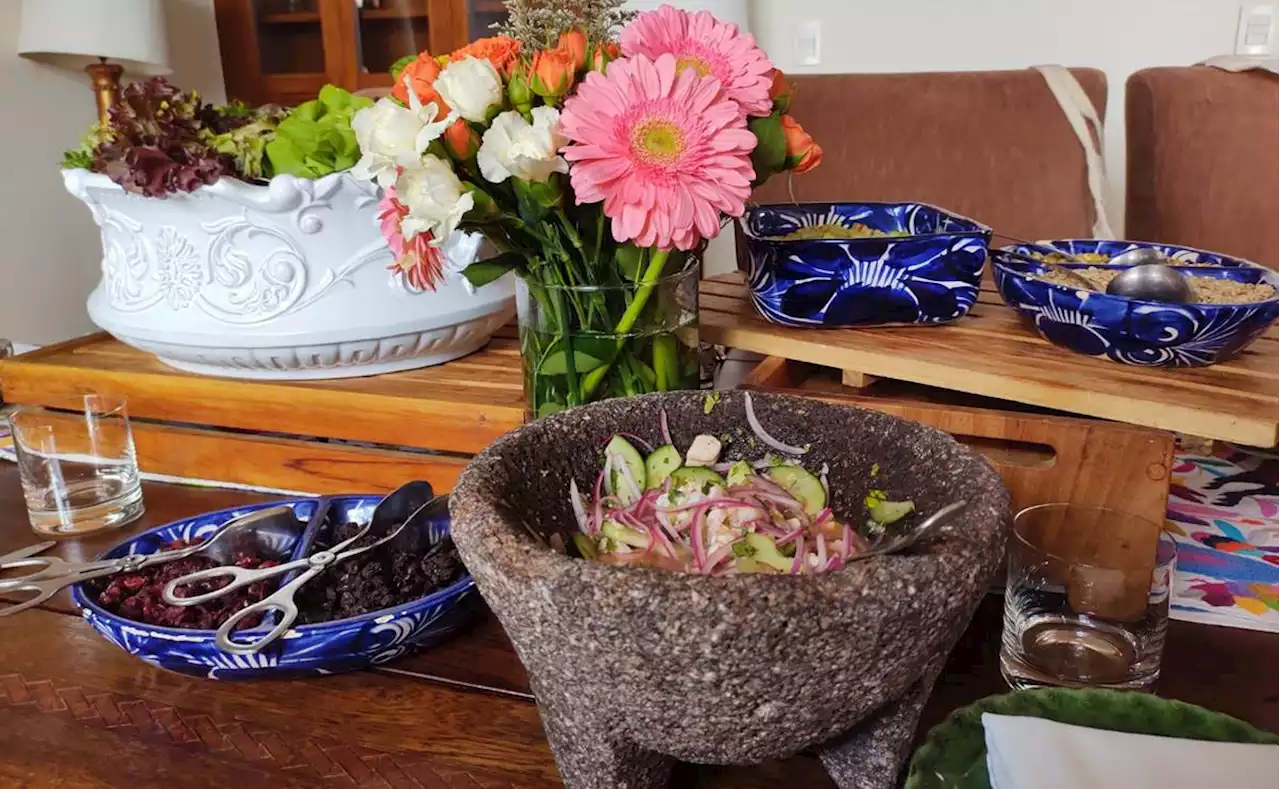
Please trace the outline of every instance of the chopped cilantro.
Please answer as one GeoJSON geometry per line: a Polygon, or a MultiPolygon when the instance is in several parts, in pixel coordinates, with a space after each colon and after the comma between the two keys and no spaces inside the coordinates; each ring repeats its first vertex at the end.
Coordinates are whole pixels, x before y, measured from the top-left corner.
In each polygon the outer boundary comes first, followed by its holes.
{"type": "Polygon", "coordinates": [[[880,467],[878,463],[873,463],[873,465],[870,472],[870,476],[873,478],[878,476],[880,472],[880,467]]]}
{"type": "Polygon", "coordinates": [[[704,404],[703,406],[704,414],[710,414],[721,398],[721,392],[708,392],[704,397],[704,404]]]}
{"type": "Polygon", "coordinates": [[[781,554],[788,557],[795,557],[797,546],[795,542],[791,542],[786,545],[779,548],[781,554]]]}
{"type": "Polygon", "coordinates": [[[735,557],[741,558],[754,556],[756,550],[744,541],[734,542],[732,546],[732,551],[735,557]]]}

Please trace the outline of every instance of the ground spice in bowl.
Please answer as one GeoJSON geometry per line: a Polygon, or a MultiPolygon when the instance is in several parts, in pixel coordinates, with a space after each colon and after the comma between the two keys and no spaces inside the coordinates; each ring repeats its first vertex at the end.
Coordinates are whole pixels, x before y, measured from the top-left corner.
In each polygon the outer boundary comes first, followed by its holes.
{"type": "MultiPolygon", "coordinates": [[[[1194,295],[1194,303],[1211,304],[1236,304],[1268,301],[1276,296],[1276,289],[1268,283],[1247,283],[1231,280],[1189,275],[1188,279],[1194,295]]],[[[1083,269],[1073,269],[1075,273],[1087,280],[1099,290],[1104,291],[1110,282],[1119,274],[1121,270],[1093,267],[1083,269]]],[[[1059,271],[1049,271],[1035,276],[1036,278],[1053,284],[1074,287],[1075,283],[1066,275],[1059,271]]]]}

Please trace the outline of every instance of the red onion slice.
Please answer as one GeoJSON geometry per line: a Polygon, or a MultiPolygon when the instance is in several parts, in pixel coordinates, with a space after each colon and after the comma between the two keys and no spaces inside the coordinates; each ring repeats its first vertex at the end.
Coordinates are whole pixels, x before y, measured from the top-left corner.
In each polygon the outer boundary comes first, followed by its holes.
{"type": "Polygon", "coordinates": [[[803,534],[801,534],[797,541],[795,557],[791,569],[791,574],[799,574],[803,571],[805,564],[806,549],[803,534]]]}
{"type": "Polygon", "coordinates": [[[789,445],[773,437],[766,432],[758,420],[754,412],[750,392],[744,392],[744,405],[748,422],[755,436],[767,445],[777,450],[788,454],[801,455],[807,453],[809,449],[789,445]]]}
{"type": "Polygon", "coordinates": [[[663,409],[660,409],[660,432],[664,445],[673,445],[673,441],[669,429],[667,415],[664,407],[663,409]]]}
{"type": "Polygon", "coordinates": [[[591,532],[588,522],[588,518],[582,498],[575,479],[571,478],[570,489],[570,495],[571,503],[579,529],[584,533],[589,535],[591,532]]]}

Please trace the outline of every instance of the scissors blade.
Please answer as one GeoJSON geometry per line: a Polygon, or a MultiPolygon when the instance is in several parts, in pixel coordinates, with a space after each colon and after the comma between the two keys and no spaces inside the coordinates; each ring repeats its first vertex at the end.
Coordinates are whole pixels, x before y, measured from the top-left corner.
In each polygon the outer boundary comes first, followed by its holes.
{"type": "Polygon", "coordinates": [[[54,547],[57,543],[54,541],[47,541],[22,548],[8,554],[0,556],[0,569],[2,569],[7,563],[22,559],[28,558],[54,547]]]}

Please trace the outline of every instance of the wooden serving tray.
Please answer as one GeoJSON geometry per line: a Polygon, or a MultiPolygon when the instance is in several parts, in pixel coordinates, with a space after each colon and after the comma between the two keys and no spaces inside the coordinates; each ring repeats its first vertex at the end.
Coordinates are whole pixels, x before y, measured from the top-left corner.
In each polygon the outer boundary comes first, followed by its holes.
{"type": "Polygon", "coordinates": [[[485,349],[446,365],[372,377],[317,381],[260,381],[207,377],[179,371],[104,334],[94,334],[0,361],[0,384],[5,402],[78,409],[81,395],[88,390],[126,397],[142,471],[178,477],[263,486],[304,492],[325,493],[391,490],[409,478],[425,479],[442,492],[451,489],[469,457],[524,420],[524,404],[518,340],[513,326],[504,328],[485,349]]]}
{"type": "Polygon", "coordinates": [[[886,378],[1127,423],[1267,448],[1276,446],[1280,407],[1277,327],[1273,327],[1234,361],[1203,368],[1142,368],[1086,357],[1052,345],[1033,332],[1000,298],[989,279],[968,317],[946,326],[843,330],[781,327],[765,322],[753,308],[741,274],[728,274],[702,282],[700,329],[704,341],[762,354],[844,370],[846,383],[857,386],[870,382],[868,376],[886,378]]]}

